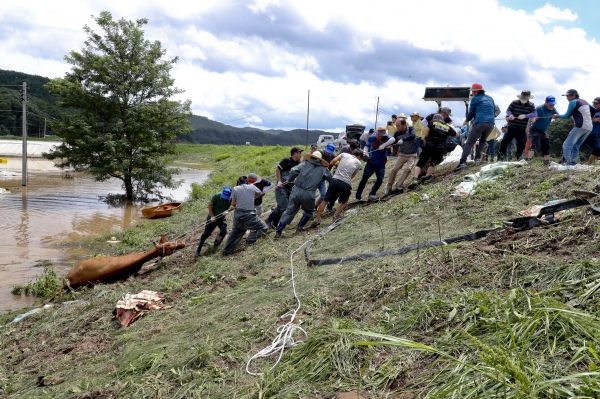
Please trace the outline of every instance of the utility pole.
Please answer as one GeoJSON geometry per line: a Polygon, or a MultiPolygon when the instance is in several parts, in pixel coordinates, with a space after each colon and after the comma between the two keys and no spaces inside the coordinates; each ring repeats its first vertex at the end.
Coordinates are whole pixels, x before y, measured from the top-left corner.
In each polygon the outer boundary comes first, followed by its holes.
{"type": "Polygon", "coordinates": [[[27,186],[27,87],[26,82],[23,82],[22,93],[22,147],[22,186],[27,186]]]}
{"type": "Polygon", "coordinates": [[[376,131],[377,127],[378,117],[379,101],[379,97],[377,97],[377,102],[376,113],[375,124],[374,128],[376,131]]]}
{"type": "Polygon", "coordinates": [[[44,131],[43,136],[45,139],[46,133],[46,117],[44,120],[44,131]]]}
{"type": "Polygon", "coordinates": [[[306,134],[306,140],[305,147],[306,145],[306,150],[308,150],[308,131],[309,119],[310,101],[310,90],[308,90],[308,96],[307,111],[307,115],[306,134]]]}

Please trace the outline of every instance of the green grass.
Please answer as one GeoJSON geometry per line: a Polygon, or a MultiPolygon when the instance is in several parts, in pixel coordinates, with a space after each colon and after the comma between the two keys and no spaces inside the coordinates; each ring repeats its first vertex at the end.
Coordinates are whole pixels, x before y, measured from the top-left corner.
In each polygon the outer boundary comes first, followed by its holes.
{"type": "MultiPolygon", "coordinates": [[[[275,162],[289,154],[287,148],[219,147],[201,146],[188,149],[188,161],[203,160],[215,166],[211,182],[196,191],[199,199],[186,202],[184,210],[170,218],[116,233],[121,243],[113,249],[96,239],[94,252],[122,254],[145,249],[163,232],[169,239],[186,236],[187,248],[151,266],[151,271],[114,284],[97,286],[76,294],[86,303],[58,305],[0,330],[0,395],[13,398],[155,397],[160,398],[333,398],[339,392],[359,389],[371,398],[535,398],[600,397],[597,374],[600,324],[600,293],[594,289],[600,282],[600,221],[586,207],[568,211],[557,224],[522,232],[503,229],[475,242],[466,242],[393,256],[326,266],[307,268],[300,253],[295,258],[296,286],[302,305],[296,322],[309,333],[307,341],[287,350],[278,366],[270,371],[274,358],[253,363],[253,370],[265,372],[257,378],[245,373],[246,360],[273,340],[282,315],[295,307],[289,276],[289,255],[311,236],[292,234],[292,225],[277,242],[268,236],[247,249],[222,260],[217,253],[199,258],[192,257],[206,212],[206,198],[225,184],[233,184],[238,175],[256,172],[264,176],[273,174],[275,162]],[[171,309],[150,312],[129,328],[119,327],[112,319],[113,306],[125,293],[145,289],[163,292],[171,309]],[[34,386],[39,375],[61,375],[65,383],[44,389],[34,386]],[[359,345],[367,339],[378,345],[359,345]]],[[[532,165],[508,171],[497,181],[479,186],[476,194],[466,199],[453,199],[449,195],[462,177],[448,173],[451,168],[438,168],[436,182],[366,208],[312,245],[312,254],[317,259],[380,251],[461,234],[498,225],[530,206],[561,198],[571,198],[570,189],[594,189],[600,182],[595,172],[559,172],[547,170],[536,160],[532,165]]],[[[0,315],[0,326],[15,315],[0,315]]]]}

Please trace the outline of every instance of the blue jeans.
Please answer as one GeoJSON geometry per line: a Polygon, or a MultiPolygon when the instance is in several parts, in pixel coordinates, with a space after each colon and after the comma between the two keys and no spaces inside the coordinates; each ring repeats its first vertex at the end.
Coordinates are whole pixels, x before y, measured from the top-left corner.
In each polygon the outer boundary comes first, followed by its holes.
{"type": "Polygon", "coordinates": [[[376,181],[371,190],[369,195],[375,195],[377,191],[380,187],[382,185],[385,174],[385,164],[380,166],[374,166],[370,163],[367,163],[365,167],[363,175],[356,192],[356,199],[361,199],[364,189],[369,178],[374,174],[376,175],[376,181]]]}
{"type": "Polygon", "coordinates": [[[581,146],[589,134],[590,134],[591,130],[575,127],[569,132],[567,137],[563,143],[563,157],[568,165],[574,165],[578,162],[579,158],[579,150],[581,146]]]}
{"type": "Polygon", "coordinates": [[[421,156],[420,155],[422,151],[422,147],[423,139],[420,137],[416,137],[417,152],[417,156],[421,156]]]}
{"type": "Polygon", "coordinates": [[[318,189],[319,193],[318,201],[319,203],[323,201],[326,194],[327,189],[327,185],[325,180],[322,180],[317,189],[318,189]]]}

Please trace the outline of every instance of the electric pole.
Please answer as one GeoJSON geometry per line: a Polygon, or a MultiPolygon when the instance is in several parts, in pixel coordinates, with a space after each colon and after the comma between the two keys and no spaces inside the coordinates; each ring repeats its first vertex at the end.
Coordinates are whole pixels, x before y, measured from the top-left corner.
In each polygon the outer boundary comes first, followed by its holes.
{"type": "Polygon", "coordinates": [[[310,90],[308,90],[308,96],[307,111],[307,115],[306,134],[306,141],[305,145],[307,150],[308,150],[308,131],[309,119],[310,101],[310,90]]]}
{"type": "Polygon", "coordinates": [[[27,186],[27,87],[26,82],[23,82],[22,95],[21,99],[22,101],[22,157],[22,186],[27,186]]]}

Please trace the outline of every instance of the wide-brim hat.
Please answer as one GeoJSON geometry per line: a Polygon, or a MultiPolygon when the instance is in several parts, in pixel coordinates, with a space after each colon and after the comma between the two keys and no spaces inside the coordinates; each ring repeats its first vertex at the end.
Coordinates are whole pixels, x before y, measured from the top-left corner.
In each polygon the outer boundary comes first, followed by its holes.
{"type": "Polygon", "coordinates": [[[322,155],[320,151],[316,151],[312,153],[304,153],[303,156],[304,156],[306,160],[316,159],[320,160],[322,165],[328,167],[329,165],[329,163],[323,159],[322,160],[322,155]]]}
{"type": "Polygon", "coordinates": [[[262,181],[262,177],[257,174],[253,173],[252,173],[247,176],[247,179],[250,184],[256,184],[262,181]]]}
{"type": "Polygon", "coordinates": [[[520,99],[533,99],[534,97],[529,90],[524,90],[519,94],[516,96],[520,99]]]}
{"type": "Polygon", "coordinates": [[[110,237],[112,238],[106,242],[108,243],[115,244],[117,243],[119,243],[122,241],[118,240],[117,239],[117,238],[113,236],[114,237],[110,237]]]}
{"type": "Polygon", "coordinates": [[[401,113],[396,117],[399,118],[407,119],[406,115],[402,113],[401,113]]]}
{"type": "Polygon", "coordinates": [[[410,114],[411,118],[412,116],[416,116],[420,118],[420,119],[424,119],[423,118],[418,111],[416,111],[410,114]]]}

